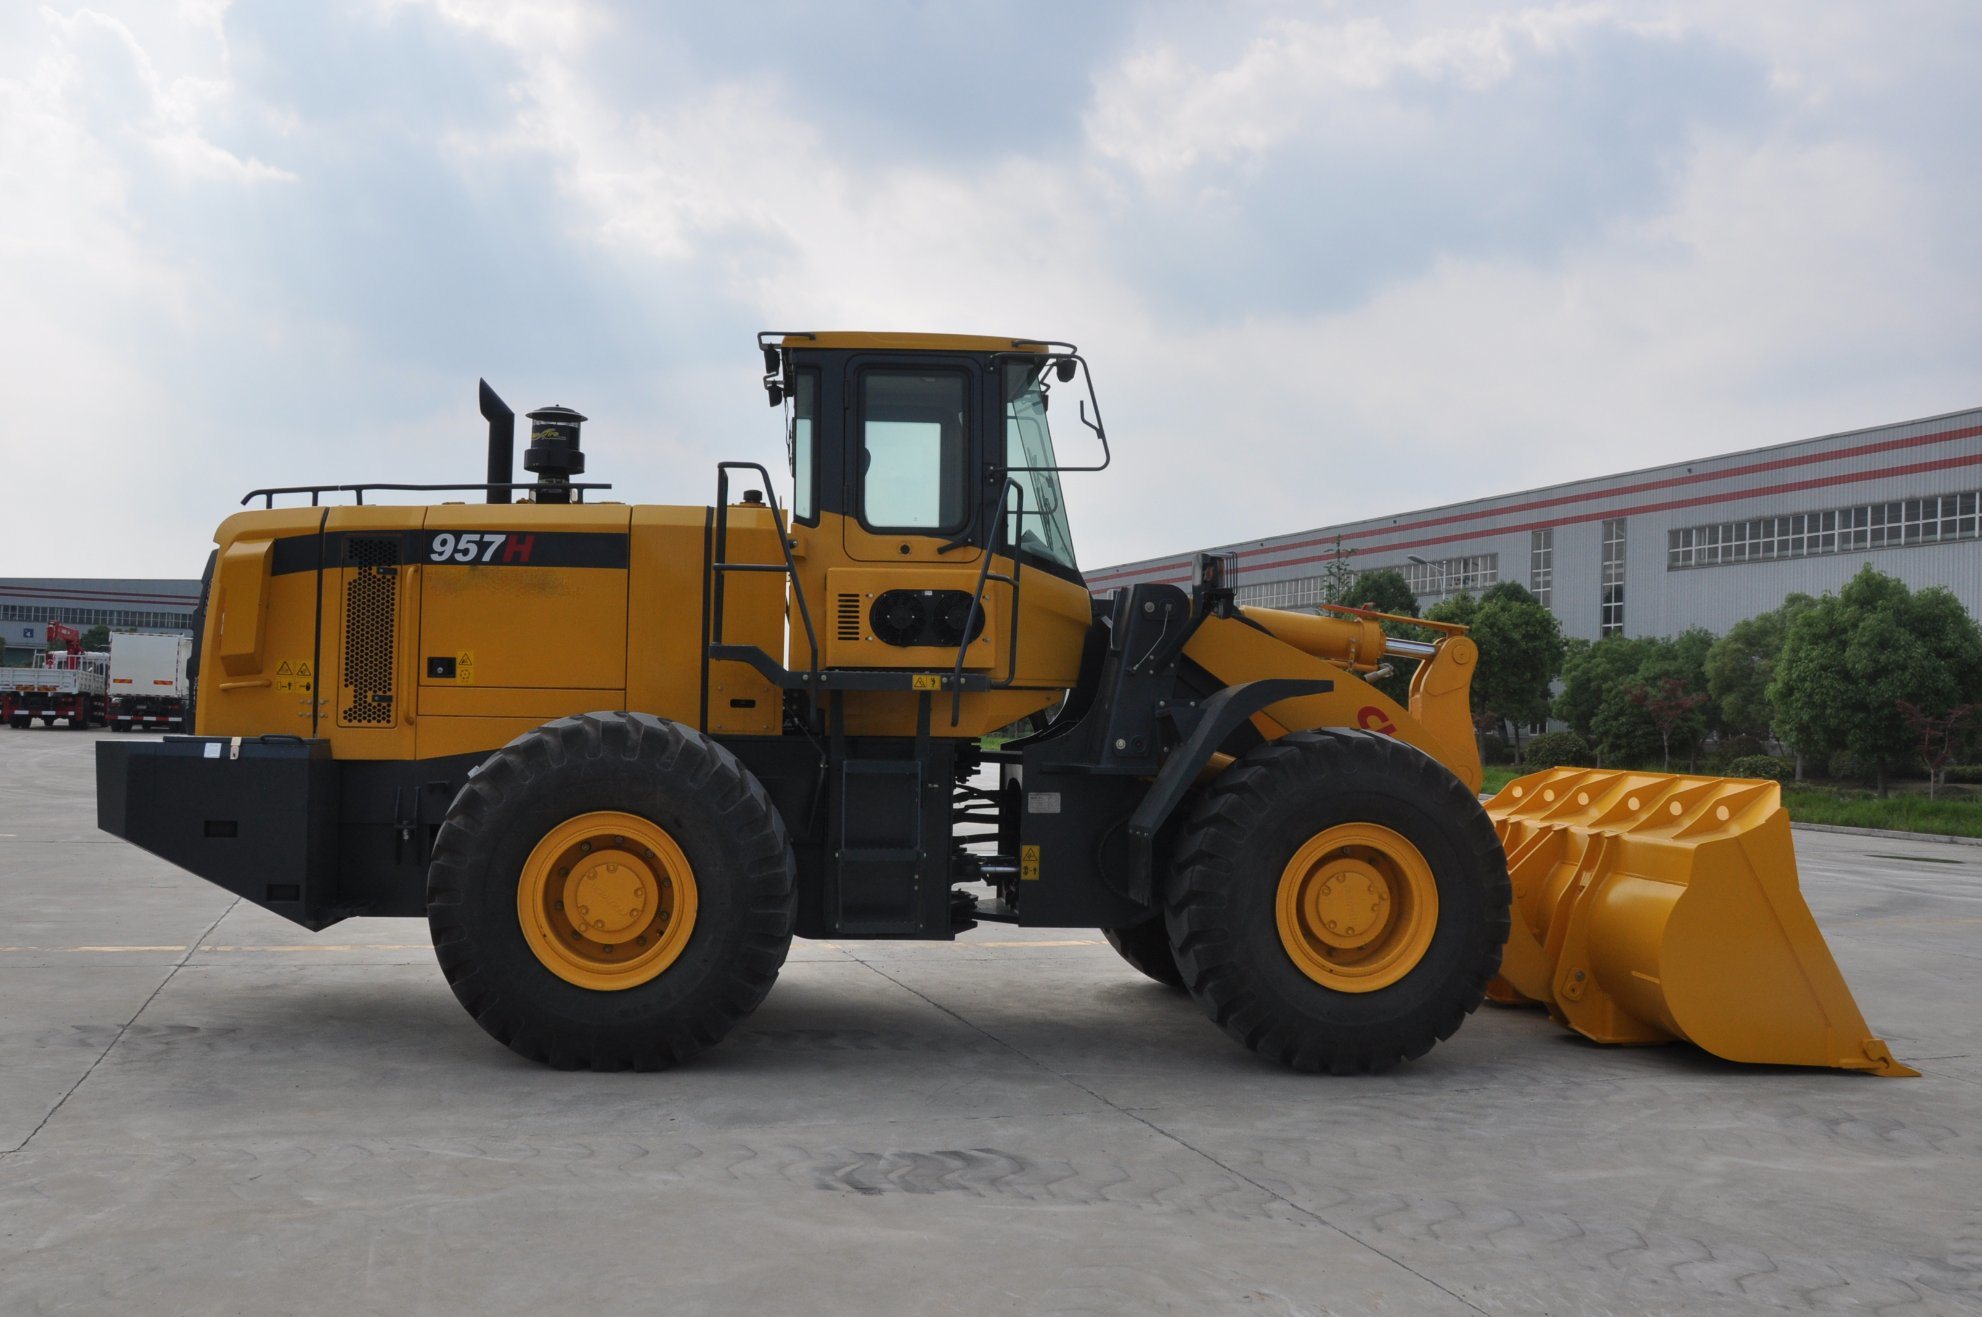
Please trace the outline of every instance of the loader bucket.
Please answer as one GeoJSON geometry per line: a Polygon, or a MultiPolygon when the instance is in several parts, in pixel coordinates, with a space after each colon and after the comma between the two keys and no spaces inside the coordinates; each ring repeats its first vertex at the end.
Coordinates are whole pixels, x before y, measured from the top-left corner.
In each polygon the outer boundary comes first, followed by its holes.
{"type": "Polygon", "coordinates": [[[1488,989],[1495,1002],[1539,1002],[1557,1021],[1602,1044],[1645,1044],[1684,1040],[1731,1061],[1830,1067],[1893,1076],[1913,1075],[1868,1028],[1799,890],[1788,816],[1774,782],[1654,773],[1560,768],[1523,777],[1505,787],[1486,805],[1505,850],[1513,891],[1512,926],[1499,978],[1488,989]]]}

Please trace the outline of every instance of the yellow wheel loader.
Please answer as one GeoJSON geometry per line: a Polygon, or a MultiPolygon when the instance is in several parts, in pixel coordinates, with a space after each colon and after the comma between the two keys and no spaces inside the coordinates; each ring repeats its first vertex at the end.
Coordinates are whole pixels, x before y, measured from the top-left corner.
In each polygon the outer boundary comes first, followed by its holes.
{"type": "Polygon", "coordinates": [[[661,1068],[715,1044],[769,992],[793,937],[950,939],[982,922],[1098,928],[1138,970],[1184,989],[1245,1047],[1301,1070],[1375,1071],[1427,1052],[1485,996],[1543,1002],[1570,1026],[1608,1042],[1690,1038],[1737,1056],[1800,1009],[1798,1047],[1741,1058],[1896,1069],[1863,1025],[1802,905],[1765,785],[1605,775],[1526,780],[1483,809],[1468,695],[1477,648],[1456,626],[1423,643],[1385,637],[1382,616],[1346,609],[1324,617],[1236,605],[1226,561],[1206,554],[1192,590],[1148,583],[1094,599],[1077,565],[1059,477],[1108,465],[1108,440],[1084,357],[1066,342],[943,335],[791,332],[759,335],[768,399],[783,412],[791,495],[782,505],[765,466],[720,462],[713,506],[621,504],[583,481],[582,414],[559,406],[531,413],[524,482],[513,481],[514,413],[484,384],[488,480],[464,486],[350,485],[256,489],[217,531],[198,614],[193,735],[98,747],[99,826],[313,931],[353,916],[426,916],[447,982],[483,1029],[519,1053],[560,1067],[661,1068]],[[1829,970],[1818,1006],[1750,995],[1738,958],[1766,944],[1762,975],[1829,970]],[[1769,898],[1712,891],[1729,869],[1680,871],[1716,841],[1774,871],[1769,898]],[[1703,994],[1667,975],[1661,943],[1706,896],[1682,963],[1723,956],[1703,994]],[[1048,421],[1078,419],[1091,460],[1064,462],[1048,421]],[[1417,665],[1402,706],[1368,679],[1406,660],[1417,665]],[[379,505],[391,491],[470,495],[487,501],[379,505]],[[984,749],[985,737],[1023,723],[1028,733],[984,749]]]}

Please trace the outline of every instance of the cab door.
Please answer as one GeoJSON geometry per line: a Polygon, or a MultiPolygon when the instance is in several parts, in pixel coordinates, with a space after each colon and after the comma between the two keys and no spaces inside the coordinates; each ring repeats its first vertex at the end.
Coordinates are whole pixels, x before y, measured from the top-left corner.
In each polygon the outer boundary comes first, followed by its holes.
{"type": "MultiPolygon", "coordinates": [[[[984,442],[988,376],[981,361],[963,354],[860,354],[851,357],[844,368],[843,563],[826,571],[831,620],[826,643],[828,666],[948,669],[954,663],[970,617],[990,516],[985,506],[984,442]]],[[[995,666],[1004,607],[998,592],[987,591],[965,650],[965,668],[982,671],[995,666]]]]}
{"type": "Polygon", "coordinates": [[[858,354],[847,363],[844,396],[846,411],[846,472],[844,548],[849,560],[894,564],[973,564],[980,556],[983,491],[981,437],[986,396],[985,375],[982,364],[966,356],[916,357],[858,354]]]}

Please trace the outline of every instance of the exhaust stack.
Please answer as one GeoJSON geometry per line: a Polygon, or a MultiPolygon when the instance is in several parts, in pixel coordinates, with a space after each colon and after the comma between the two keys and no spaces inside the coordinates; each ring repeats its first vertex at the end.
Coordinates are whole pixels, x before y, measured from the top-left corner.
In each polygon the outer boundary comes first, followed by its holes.
{"type": "MultiPolygon", "coordinates": [[[[513,462],[515,414],[485,380],[479,380],[479,412],[488,423],[488,444],[487,481],[490,485],[506,485],[513,482],[513,462]]],[[[486,502],[493,504],[507,504],[512,502],[512,491],[508,489],[489,489],[486,502]]]]}

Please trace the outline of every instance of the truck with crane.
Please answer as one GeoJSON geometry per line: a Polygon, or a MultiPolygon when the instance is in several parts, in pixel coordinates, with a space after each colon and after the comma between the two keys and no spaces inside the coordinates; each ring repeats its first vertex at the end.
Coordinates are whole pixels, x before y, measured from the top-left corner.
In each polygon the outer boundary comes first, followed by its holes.
{"type": "Polygon", "coordinates": [[[46,728],[64,720],[73,730],[107,725],[109,712],[108,687],[109,653],[84,650],[81,631],[53,620],[47,626],[48,647],[37,662],[23,667],[0,668],[0,721],[17,730],[27,729],[37,717],[46,728]]]}

